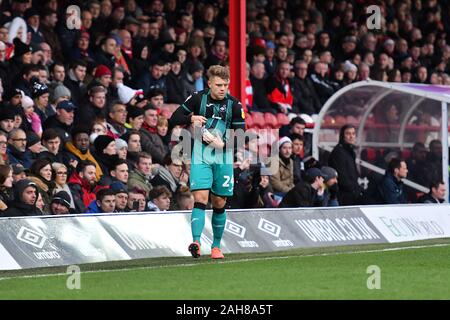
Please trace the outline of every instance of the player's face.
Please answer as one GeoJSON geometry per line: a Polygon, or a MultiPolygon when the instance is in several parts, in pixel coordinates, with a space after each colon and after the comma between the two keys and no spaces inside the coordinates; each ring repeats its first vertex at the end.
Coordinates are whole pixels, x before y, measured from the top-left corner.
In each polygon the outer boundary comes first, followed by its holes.
{"type": "Polygon", "coordinates": [[[217,77],[212,77],[208,82],[208,84],[211,90],[211,94],[212,98],[216,100],[220,100],[224,99],[225,96],[228,91],[229,84],[229,80],[225,80],[221,78],[217,77]]]}

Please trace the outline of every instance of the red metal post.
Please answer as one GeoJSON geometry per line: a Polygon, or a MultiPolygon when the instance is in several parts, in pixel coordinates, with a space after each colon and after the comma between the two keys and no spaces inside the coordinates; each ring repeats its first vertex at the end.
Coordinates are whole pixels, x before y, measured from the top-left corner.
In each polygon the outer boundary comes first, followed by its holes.
{"type": "Polygon", "coordinates": [[[244,104],[246,96],[245,90],[246,70],[246,48],[245,44],[246,30],[246,7],[245,0],[229,0],[229,51],[230,73],[230,93],[244,104]]]}

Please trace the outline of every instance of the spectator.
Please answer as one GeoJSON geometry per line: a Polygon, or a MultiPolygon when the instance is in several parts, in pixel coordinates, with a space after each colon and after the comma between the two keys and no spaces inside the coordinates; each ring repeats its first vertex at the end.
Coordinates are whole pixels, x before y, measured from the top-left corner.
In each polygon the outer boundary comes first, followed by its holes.
{"type": "Polygon", "coordinates": [[[60,191],[62,191],[66,192],[69,196],[70,209],[74,210],[75,208],[75,204],[68,183],[69,172],[67,167],[65,164],[56,162],[52,162],[52,168],[55,175],[54,181],[55,185],[54,184],[53,194],[55,194],[60,191]]]}
{"type": "Polygon", "coordinates": [[[27,137],[26,133],[21,129],[13,129],[8,136],[8,142],[7,153],[10,165],[13,165],[18,163],[22,165],[22,166],[26,168],[30,168],[33,160],[30,151],[26,150],[27,137]]]}
{"type": "Polygon", "coordinates": [[[109,108],[109,114],[108,112],[109,119],[107,123],[108,134],[112,137],[117,138],[123,135],[128,131],[125,125],[126,121],[127,113],[127,109],[125,105],[118,102],[114,102],[109,108]]]}
{"type": "Polygon", "coordinates": [[[14,129],[15,113],[13,108],[15,108],[13,106],[7,107],[9,106],[1,106],[0,111],[0,131],[6,134],[8,134],[14,129]]]}
{"type": "Polygon", "coordinates": [[[418,202],[423,203],[434,203],[436,204],[443,203],[445,200],[446,189],[445,184],[443,181],[435,181],[430,184],[430,191],[429,193],[424,195],[418,199],[418,202]]]}
{"type": "Polygon", "coordinates": [[[323,206],[324,194],[325,187],[324,186],[324,175],[319,168],[310,168],[305,172],[305,176],[304,180],[298,183],[292,188],[286,194],[280,204],[280,207],[284,208],[293,207],[319,207],[323,206]]]}
{"type": "Polygon", "coordinates": [[[69,70],[68,75],[64,80],[63,84],[70,90],[74,104],[81,107],[84,103],[83,98],[86,91],[86,87],[84,81],[86,77],[87,65],[84,61],[80,60],[76,60],[71,62],[69,70]]]}
{"type": "Polygon", "coordinates": [[[127,159],[128,149],[128,145],[126,141],[122,139],[118,138],[119,139],[115,139],[116,144],[116,148],[117,154],[120,160],[121,159],[125,160],[127,159]]]}
{"type": "Polygon", "coordinates": [[[90,151],[89,130],[81,127],[77,127],[72,130],[72,140],[67,142],[65,146],[68,152],[68,156],[69,158],[68,162],[72,167],[76,168],[78,163],[84,160],[88,160],[94,164],[96,169],[95,171],[96,181],[100,180],[103,173],[101,168],[94,157],[90,151]]]}
{"type": "Polygon", "coordinates": [[[128,186],[129,190],[136,188],[144,191],[146,198],[152,188],[152,184],[150,182],[152,175],[152,156],[144,152],[138,153],[137,159],[136,168],[130,172],[128,182],[128,186]]]}
{"type": "Polygon", "coordinates": [[[272,109],[271,102],[269,101],[265,85],[266,77],[265,67],[264,63],[256,61],[252,65],[250,71],[250,80],[253,90],[253,103],[249,111],[272,112],[275,111],[272,109]]]}
{"type": "Polygon", "coordinates": [[[94,157],[97,161],[101,168],[101,170],[104,176],[109,175],[109,168],[113,168],[114,164],[119,160],[115,144],[115,140],[113,137],[106,135],[100,135],[95,139],[94,144],[95,148],[94,157]]]}
{"type": "Polygon", "coordinates": [[[378,188],[380,199],[381,204],[399,204],[406,203],[406,195],[403,189],[403,184],[402,179],[406,178],[408,171],[407,167],[406,162],[402,160],[397,158],[393,158],[389,163],[385,174],[378,188]]]}
{"type": "Polygon", "coordinates": [[[339,191],[338,200],[341,205],[354,205],[362,202],[363,190],[358,183],[359,174],[356,167],[356,155],[354,150],[356,141],[356,128],[352,125],[345,125],[340,129],[339,142],[334,148],[329,157],[329,166],[333,168],[338,172],[339,178],[339,191]]]}
{"type": "Polygon", "coordinates": [[[153,106],[149,105],[145,108],[144,117],[144,122],[142,127],[139,131],[141,138],[141,142],[142,150],[150,154],[155,163],[163,164],[164,158],[167,152],[167,148],[157,133],[158,112],[153,106]]]}
{"type": "Polygon", "coordinates": [[[285,194],[294,187],[293,162],[291,158],[292,152],[292,141],[287,137],[282,137],[275,145],[279,151],[279,155],[276,159],[272,159],[274,167],[278,165],[278,170],[270,176],[270,183],[273,188],[274,192],[281,196],[285,194]]]}
{"type": "Polygon", "coordinates": [[[292,87],[291,81],[288,77],[290,71],[290,67],[289,63],[285,62],[281,62],[277,67],[276,75],[269,78],[266,87],[269,101],[272,103],[273,107],[277,112],[285,113],[293,112],[292,108],[293,104],[292,87]]]}
{"type": "Polygon", "coordinates": [[[19,181],[27,178],[27,176],[26,169],[20,164],[15,164],[11,166],[13,171],[13,181],[14,185],[19,181]]]}
{"type": "Polygon", "coordinates": [[[55,193],[51,201],[50,210],[50,214],[54,215],[58,215],[69,214],[73,213],[70,206],[70,194],[65,191],[60,191],[56,193],[55,193]]]}
{"type": "Polygon", "coordinates": [[[44,212],[50,212],[50,205],[54,187],[55,189],[55,184],[52,179],[53,173],[51,163],[48,159],[39,159],[35,160],[30,169],[30,174],[28,177],[29,180],[35,183],[44,203],[44,212]]]}
{"type": "Polygon", "coordinates": [[[304,61],[297,61],[295,69],[295,77],[293,81],[293,88],[292,88],[294,100],[294,112],[299,113],[305,113],[309,115],[315,114],[319,113],[322,106],[315,90],[314,85],[309,77],[307,77],[308,73],[308,64],[304,61]]]}
{"type": "Polygon", "coordinates": [[[166,97],[166,80],[163,74],[165,62],[161,60],[158,60],[151,65],[149,70],[146,70],[139,79],[135,82],[135,87],[139,88],[143,88],[145,97],[150,91],[154,89],[161,89],[164,93],[164,97],[166,97]]]}
{"type": "Polygon", "coordinates": [[[117,211],[115,211],[116,201],[116,196],[114,191],[108,188],[104,188],[100,190],[99,190],[97,194],[97,199],[92,201],[90,205],[89,205],[87,209],[87,213],[113,213],[117,211]]]}
{"type": "Polygon", "coordinates": [[[84,213],[92,201],[96,199],[96,195],[95,191],[96,185],[96,164],[88,160],[83,160],[78,163],[76,170],[69,179],[69,186],[74,199],[75,207],[75,211],[78,213],[84,213]]]}
{"type": "Polygon", "coordinates": [[[194,197],[192,193],[190,192],[188,187],[181,187],[179,191],[176,195],[176,200],[170,204],[174,205],[173,206],[171,210],[178,210],[189,211],[193,209],[194,205],[194,197]]]}
{"type": "Polygon", "coordinates": [[[176,193],[180,186],[181,181],[180,180],[182,173],[183,169],[183,165],[180,159],[173,159],[170,153],[168,153],[165,158],[164,165],[158,168],[158,172],[155,176],[150,182],[153,186],[165,185],[171,192],[171,195],[174,195],[176,193]]]}
{"type": "Polygon", "coordinates": [[[171,62],[171,69],[168,74],[166,78],[167,92],[167,103],[171,103],[182,104],[187,97],[185,94],[185,89],[182,82],[183,77],[184,73],[182,69],[182,65],[180,61],[176,60],[171,62]]]}
{"type": "Polygon", "coordinates": [[[302,173],[304,167],[303,163],[304,153],[304,137],[301,135],[293,133],[288,137],[291,139],[292,143],[292,155],[291,157],[293,161],[294,171],[294,184],[298,183],[301,179],[302,173]]]}
{"type": "Polygon", "coordinates": [[[336,170],[330,167],[324,166],[321,169],[324,176],[324,188],[325,186],[324,197],[323,206],[327,207],[332,207],[339,206],[338,197],[339,188],[338,187],[338,174],[336,170]]]}
{"type": "Polygon", "coordinates": [[[71,101],[67,100],[61,100],[56,106],[56,114],[48,117],[43,126],[44,130],[51,129],[56,130],[59,136],[64,143],[70,140],[70,134],[73,128],[74,116],[76,107],[71,101]]]}
{"type": "Polygon", "coordinates": [[[163,185],[158,185],[160,186],[156,186],[150,191],[149,196],[150,201],[147,204],[148,210],[150,211],[159,212],[163,212],[169,210],[172,196],[172,194],[169,189],[165,186],[163,185]]]}
{"type": "Polygon", "coordinates": [[[127,211],[130,212],[144,212],[146,209],[146,192],[143,190],[138,188],[134,188],[129,191],[129,193],[127,207],[127,211]]]}
{"type": "Polygon", "coordinates": [[[407,161],[408,175],[408,179],[417,183],[425,187],[430,185],[431,182],[429,174],[429,166],[427,162],[427,149],[424,144],[420,142],[416,142],[413,146],[410,158],[407,161]]]}
{"type": "Polygon", "coordinates": [[[125,185],[119,181],[115,181],[117,182],[113,182],[110,186],[110,189],[115,192],[115,196],[116,204],[115,208],[117,212],[126,212],[127,210],[128,197],[128,193],[127,189],[125,185]]]}
{"type": "Polygon", "coordinates": [[[14,188],[14,200],[10,204],[7,210],[4,212],[3,217],[26,216],[38,216],[43,214],[36,206],[36,202],[38,198],[38,190],[35,184],[31,181],[27,179],[23,179],[15,183],[14,188]]]}
{"type": "Polygon", "coordinates": [[[11,202],[12,198],[13,176],[13,172],[11,167],[9,166],[4,164],[0,164],[0,217],[2,216],[2,212],[4,212],[8,207],[8,203],[11,202]]]}
{"type": "Polygon", "coordinates": [[[83,104],[83,107],[77,108],[75,116],[75,123],[85,125],[83,126],[91,127],[94,122],[96,118],[103,117],[101,118],[106,118],[106,111],[107,111],[105,107],[106,103],[106,96],[107,90],[102,86],[94,86],[89,92],[89,104],[83,104]]]}
{"type": "Polygon", "coordinates": [[[8,143],[7,141],[8,139],[7,134],[3,133],[5,132],[0,131],[0,165],[7,164],[9,163],[7,153],[7,147],[8,143]]]}
{"type": "Polygon", "coordinates": [[[314,85],[314,88],[318,96],[321,105],[324,105],[329,98],[334,94],[335,90],[332,83],[327,79],[328,67],[327,65],[321,62],[314,63],[314,70],[310,77],[314,85]]]}

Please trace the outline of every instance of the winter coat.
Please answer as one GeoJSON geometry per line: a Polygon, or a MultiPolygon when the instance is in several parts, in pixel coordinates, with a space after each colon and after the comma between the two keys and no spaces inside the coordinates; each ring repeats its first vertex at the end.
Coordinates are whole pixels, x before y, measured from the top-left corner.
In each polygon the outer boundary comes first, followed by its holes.
{"type": "Polygon", "coordinates": [[[295,187],[290,190],[283,198],[281,202],[279,207],[285,208],[292,207],[323,207],[323,196],[318,196],[316,191],[308,182],[301,181],[295,185],[295,187]]]}
{"type": "Polygon", "coordinates": [[[403,188],[403,182],[392,175],[391,173],[387,172],[384,176],[379,186],[378,187],[378,191],[380,196],[380,200],[382,204],[401,204],[407,203],[406,194],[403,188]]]}
{"type": "Polygon", "coordinates": [[[279,165],[279,169],[275,171],[273,175],[270,178],[270,183],[273,188],[274,192],[286,193],[294,187],[294,167],[293,160],[290,158],[288,164],[286,164],[278,157],[273,161],[278,161],[279,165]]]}
{"type": "Polygon", "coordinates": [[[144,174],[137,170],[135,170],[130,172],[127,185],[129,191],[134,189],[136,187],[145,191],[147,196],[152,189],[153,188],[149,181],[149,180],[144,174]]]}
{"type": "MultiPolygon", "coordinates": [[[[43,214],[36,206],[36,202],[32,205],[27,204],[23,203],[22,198],[22,194],[26,188],[32,184],[35,188],[36,192],[38,192],[36,185],[28,179],[24,179],[17,182],[14,187],[14,200],[10,203],[8,208],[2,215],[2,217],[28,216],[38,216],[43,214]]],[[[37,202],[38,197],[36,197],[37,202]]]]}
{"type": "Polygon", "coordinates": [[[76,213],[85,213],[86,209],[93,200],[96,200],[95,188],[92,188],[85,180],[80,178],[78,174],[75,171],[70,178],[68,182],[70,190],[72,194],[74,200],[76,213]]]}

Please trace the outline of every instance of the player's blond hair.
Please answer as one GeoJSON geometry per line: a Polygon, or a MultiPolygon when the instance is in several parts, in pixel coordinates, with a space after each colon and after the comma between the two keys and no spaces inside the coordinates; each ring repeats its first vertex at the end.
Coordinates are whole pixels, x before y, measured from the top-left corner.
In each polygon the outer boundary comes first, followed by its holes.
{"type": "Polygon", "coordinates": [[[218,65],[214,65],[210,66],[207,72],[207,75],[208,79],[212,79],[214,77],[218,77],[224,80],[230,80],[230,72],[229,67],[222,66],[218,65]]]}

